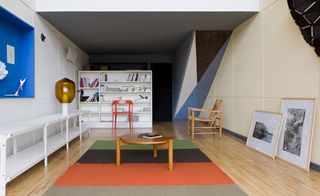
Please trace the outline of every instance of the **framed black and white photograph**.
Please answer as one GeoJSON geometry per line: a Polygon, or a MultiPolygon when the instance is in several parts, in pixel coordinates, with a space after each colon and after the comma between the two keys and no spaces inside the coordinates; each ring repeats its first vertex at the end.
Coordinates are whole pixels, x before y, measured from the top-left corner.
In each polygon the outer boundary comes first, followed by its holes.
{"type": "Polygon", "coordinates": [[[278,146],[277,155],[280,158],[300,167],[306,170],[309,170],[310,162],[310,152],[312,144],[314,125],[315,119],[316,103],[316,99],[306,99],[284,98],[281,104],[281,111],[284,115],[285,119],[283,124],[279,142],[278,146]]]}
{"type": "Polygon", "coordinates": [[[283,115],[282,113],[278,113],[261,111],[254,111],[253,115],[249,134],[246,145],[256,150],[261,152],[274,159],[275,157],[281,128],[283,120],[283,115]]]}

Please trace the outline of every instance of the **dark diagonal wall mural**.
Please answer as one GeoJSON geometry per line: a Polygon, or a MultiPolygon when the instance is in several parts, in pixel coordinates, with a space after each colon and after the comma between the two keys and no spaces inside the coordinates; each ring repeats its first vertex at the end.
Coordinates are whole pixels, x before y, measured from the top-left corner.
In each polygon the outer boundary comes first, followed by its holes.
{"type": "Polygon", "coordinates": [[[197,31],[196,34],[196,47],[197,53],[196,51],[197,57],[197,79],[199,82],[201,78],[209,66],[212,61],[218,53],[221,48],[225,43],[226,41],[230,36],[232,32],[231,30],[221,30],[219,31],[197,31]]]}

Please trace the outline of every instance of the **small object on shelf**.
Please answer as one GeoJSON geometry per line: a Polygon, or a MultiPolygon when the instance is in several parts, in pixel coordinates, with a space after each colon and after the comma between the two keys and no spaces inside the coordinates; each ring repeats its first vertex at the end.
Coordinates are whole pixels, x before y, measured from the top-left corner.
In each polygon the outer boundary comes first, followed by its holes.
{"type": "Polygon", "coordinates": [[[153,139],[157,138],[161,138],[163,136],[161,134],[155,133],[142,133],[144,134],[139,134],[139,136],[137,137],[144,138],[153,139]]]}
{"type": "Polygon", "coordinates": [[[6,69],[6,65],[2,62],[0,60],[0,80],[4,79],[7,75],[8,74],[8,70],[6,69]]]}
{"type": "Polygon", "coordinates": [[[80,101],[82,102],[86,102],[86,100],[90,97],[88,96],[81,96],[80,101]]]}
{"type": "MultiPolygon", "coordinates": [[[[132,116],[133,123],[134,122],[138,122],[139,120],[139,116],[132,116]]],[[[130,120],[128,116],[127,121],[129,121],[130,120]]]]}
{"type": "Polygon", "coordinates": [[[143,112],[151,112],[151,107],[144,107],[143,110],[143,112]]]}
{"type": "Polygon", "coordinates": [[[18,97],[21,90],[22,92],[23,88],[22,88],[27,79],[28,78],[24,78],[22,81],[20,78],[20,84],[18,88],[14,94],[7,94],[4,96],[13,96],[18,97]]]}
{"type": "Polygon", "coordinates": [[[148,96],[138,95],[143,99],[148,99],[148,96]]]}

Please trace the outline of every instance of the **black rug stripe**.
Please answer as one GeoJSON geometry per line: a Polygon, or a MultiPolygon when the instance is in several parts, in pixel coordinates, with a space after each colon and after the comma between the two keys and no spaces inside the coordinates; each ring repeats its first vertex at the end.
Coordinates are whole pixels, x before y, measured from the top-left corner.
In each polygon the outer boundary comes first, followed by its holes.
{"type": "MultiPolygon", "coordinates": [[[[153,150],[121,150],[121,163],[168,163],[168,150],[158,150],[158,157],[156,158],[153,157],[153,150]]],[[[115,150],[88,150],[76,163],[115,163],[115,150]]],[[[197,162],[212,162],[203,152],[198,149],[178,149],[174,151],[174,162],[178,163],[197,162]]]]}

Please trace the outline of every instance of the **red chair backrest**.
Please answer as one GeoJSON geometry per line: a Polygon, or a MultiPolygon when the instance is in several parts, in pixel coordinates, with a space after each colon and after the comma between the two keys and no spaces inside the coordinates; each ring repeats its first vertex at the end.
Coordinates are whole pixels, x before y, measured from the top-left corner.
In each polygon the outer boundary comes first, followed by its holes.
{"type": "Polygon", "coordinates": [[[112,103],[112,113],[119,112],[117,111],[118,109],[118,105],[128,105],[128,110],[124,112],[131,112],[132,114],[133,110],[133,104],[132,100],[114,100],[112,103]]]}

